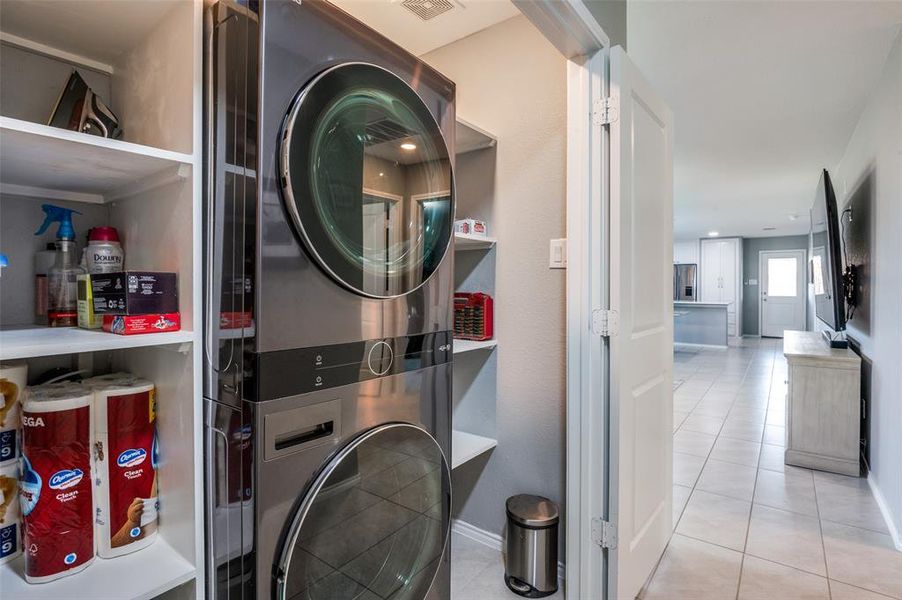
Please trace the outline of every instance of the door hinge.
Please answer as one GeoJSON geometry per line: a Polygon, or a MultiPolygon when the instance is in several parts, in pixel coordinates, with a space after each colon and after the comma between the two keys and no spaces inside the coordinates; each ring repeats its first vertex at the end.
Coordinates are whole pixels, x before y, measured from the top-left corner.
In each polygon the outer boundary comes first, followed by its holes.
{"type": "Polygon", "coordinates": [[[592,521],[592,536],[593,542],[603,548],[609,549],[613,549],[617,547],[617,528],[615,524],[595,517],[592,521]]]}
{"type": "Polygon", "coordinates": [[[614,98],[609,96],[595,101],[593,107],[592,116],[594,124],[598,126],[608,125],[616,121],[619,116],[619,110],[614,98]]]}
{"type": "Polygon", "coordinates": [[[613,310],[601,309],[595,309],[592,314],[592,331],[597,335],[604,337],[611,337],[617,335],[619,327],[619,316],[617,312],[613,310]]]}

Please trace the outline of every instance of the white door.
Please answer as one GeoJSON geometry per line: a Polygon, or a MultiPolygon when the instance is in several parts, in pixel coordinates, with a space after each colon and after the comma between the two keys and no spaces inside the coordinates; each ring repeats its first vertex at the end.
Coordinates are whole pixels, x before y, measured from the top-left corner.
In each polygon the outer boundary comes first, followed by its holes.
{"type": "Polygon", "coordinates": [[[610,428],[608,520],[616,526],[617,544],[608,551],[608,599],[634,599],[664,550],[672,530],[672,299],[672,113],[620,47],[614,47],[610,57],[611,96],[619,114],[610,126],[610,187],[609,218],[610,276],[609,283],[610,307],[619,317],[619,328],[610,338],[609,424],[610,428]]]}
{"type": "Polygon", "coordinates": [[[806,290],[805,277],[806,253],[803,249],[794,251],[764,251],[759,254],[760,301],[759,306],[761,336],[784,338],[784,330],[806,330],[806,290]]]}

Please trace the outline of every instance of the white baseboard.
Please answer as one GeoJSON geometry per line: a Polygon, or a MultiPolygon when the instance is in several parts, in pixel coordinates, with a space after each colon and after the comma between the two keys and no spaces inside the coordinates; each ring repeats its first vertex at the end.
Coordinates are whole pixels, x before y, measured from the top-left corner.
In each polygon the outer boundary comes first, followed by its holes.
{"type": "MultiPolygon", "coordinates": [[[[458,519],[453,519],[451,529],[453,533],[456,533],[498,552],[503,552],[503,535],[490,532],[458,519]]],[[[565,564],[558,561],[558,578],[559,584],[562,588],[565,578],[565,564]]]]}
{"type": "Polygon", "coordinates": [[[896,549],[902,553],[902,536],[897,528],[893,519],[893,515],[889,507],[872,477],[869,475],[867,478],[868,484],[877,503],[888,529],[896,549]]]}

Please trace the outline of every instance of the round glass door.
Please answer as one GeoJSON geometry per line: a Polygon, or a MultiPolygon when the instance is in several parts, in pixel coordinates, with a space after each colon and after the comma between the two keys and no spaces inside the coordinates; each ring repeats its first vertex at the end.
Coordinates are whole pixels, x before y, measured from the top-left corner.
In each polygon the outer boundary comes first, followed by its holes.
{"type": "Polygon", "coordinates": [[[421,428],[407,424],[391,424],[375,428],[359,437],[339,452],[313,481],[294,514],[275,565],[276,597],[280,600],[310,600],[361,599],[422,600],[431,586],[440,565],[450,528],[450,470],[441,450],[434,438],[421,428]]]}
{"type": "Polygon", "coordinates": [[[437,269],[449,246],[453,230],[454,199],[450,156],[437,122],[415,91],[399,78],[383,68],[361,63],[348,63],[328,69],[315,78],[295,99],[283,128],[280,171],[285,206],[308,250],[326,272],[351,290],[369,297],[384,298],[400,296],[420,287],[437,269]]]}

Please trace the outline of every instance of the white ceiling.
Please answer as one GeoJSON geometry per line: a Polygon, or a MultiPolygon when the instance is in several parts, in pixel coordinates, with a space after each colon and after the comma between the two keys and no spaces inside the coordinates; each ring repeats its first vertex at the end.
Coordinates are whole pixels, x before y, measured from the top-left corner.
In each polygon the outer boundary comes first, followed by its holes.
{"type": "Polygon", "coordinates": [[[628,54],[674,110],[674,239],[691,239],[716,229],[721,235],[764,236],[800,234],[808,232],[808,210],[813,201],[821,169],[837,166],[870,91],[875,87],[902,19],[902,2],[768,2],[748,0],[741,2],[657,1],[632,1],[628,3],[628,54]]]}
{"type": "Polygon", "coordinates": [[[518,9],[508,0],[451,0],[454,8],[424,22],[403,6],[401,0],[331,0],[334,4],[412,53],[419,56],[520,14],[518,9]]]}

